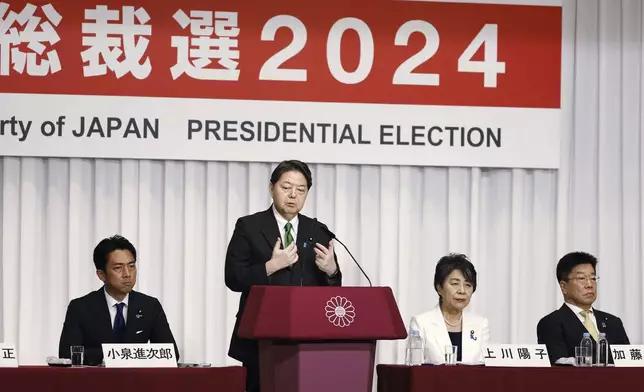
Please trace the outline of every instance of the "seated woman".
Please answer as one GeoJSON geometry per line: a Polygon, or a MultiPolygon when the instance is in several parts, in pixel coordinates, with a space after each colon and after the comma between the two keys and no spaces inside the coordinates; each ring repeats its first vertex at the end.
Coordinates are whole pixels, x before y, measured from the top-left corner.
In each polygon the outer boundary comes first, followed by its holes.
{"type": "Polygon", "coordinates": [[[487,319],[469,312],[464,314],[463,310],[468,306],[472,295],[476,290],[477,284],[475,268],[465,255],[452,253],[441,258],[436,267],[434,279],[434,286],[439,296],[439,303],[434,309],[411,318],[410,329],[419,331],[424,342],[426,363],[445,364],[445,356],[446,346],[458,346],[457,362],[465,364],[483,364],[483,346],[489,342],[490,336],[487,319]]]}

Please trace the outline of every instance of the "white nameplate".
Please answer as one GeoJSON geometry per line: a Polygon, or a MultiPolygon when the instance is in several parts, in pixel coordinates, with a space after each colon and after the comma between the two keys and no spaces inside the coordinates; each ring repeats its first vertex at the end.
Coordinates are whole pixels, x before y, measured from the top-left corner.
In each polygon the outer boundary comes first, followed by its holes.
{"type": "Polygon", "coordinates": [[[158,368],[177,367],[177,359],[175,354],[174,345],[170,343],[156,344],[144,343],[146,344],[102,344],[105,367],[110,368],[158,368]]]}
{"type": "Polygon", "coordinates": [[[15,345],[6,343],[0,343],[0,367],[18,367],[17,350],[15,349],[15,345]]]}
{"type": "Polygon", "coordinates": [[[493,344],[483,347],[484,362],[485,366],[498,367],[551,367],[547,351],[546,346],[542,344],[493,344]]]}
{"type": "Polygon", "coordinates": [[[609,347],[614,363],[615,367],[644,367],[644,361],[643,357],[644,353],[644,345],[610,345],[609,347]]]}

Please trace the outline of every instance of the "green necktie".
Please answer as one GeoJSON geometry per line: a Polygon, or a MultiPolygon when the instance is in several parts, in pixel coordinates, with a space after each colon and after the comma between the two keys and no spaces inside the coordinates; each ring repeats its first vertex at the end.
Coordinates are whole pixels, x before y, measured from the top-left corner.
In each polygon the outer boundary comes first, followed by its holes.
{"type": "Polygon", "coordinates": [[[292,224],[289,222],[287,222],[284,227],[285,229],[285,244],[284,248],[288,247],[293,241],[293,238],[291,230],[292,228],[292,224]]]}

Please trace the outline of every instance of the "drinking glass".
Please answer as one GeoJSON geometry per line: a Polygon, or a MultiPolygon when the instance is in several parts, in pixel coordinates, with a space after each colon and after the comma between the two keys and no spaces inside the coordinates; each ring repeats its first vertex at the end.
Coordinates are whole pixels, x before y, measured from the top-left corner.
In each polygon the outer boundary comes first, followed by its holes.
{"type": "Polygon", "coordinates": [[[71,346],[70,350],[71,352],[71,357],[72,367],[82,367],[83,363],[84,355],[84,347],[82,346],[71,346]]]}
{"type": "Polygon", "coordinates": [[[445,364],[448,365],[456,365],[457,359],[458,346],[452,345],[449,345],[445,346],[445,364]]]}

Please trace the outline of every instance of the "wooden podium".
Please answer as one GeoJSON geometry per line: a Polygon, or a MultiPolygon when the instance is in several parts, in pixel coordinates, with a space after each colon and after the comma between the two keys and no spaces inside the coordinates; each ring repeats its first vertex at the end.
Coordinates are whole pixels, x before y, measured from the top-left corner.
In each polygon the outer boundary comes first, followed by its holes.
{"type": "Polygon", "coordinates": [[[239,337],[258,340],[261,392],[372,392],[376,344],[377,340],[394,340],[407,338],[407,333],[390,287],[346,287],[254,286],[250,292],[241,321],[239,331],[239,337]]]}

